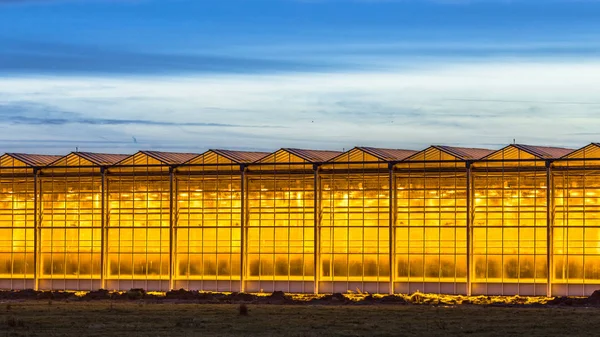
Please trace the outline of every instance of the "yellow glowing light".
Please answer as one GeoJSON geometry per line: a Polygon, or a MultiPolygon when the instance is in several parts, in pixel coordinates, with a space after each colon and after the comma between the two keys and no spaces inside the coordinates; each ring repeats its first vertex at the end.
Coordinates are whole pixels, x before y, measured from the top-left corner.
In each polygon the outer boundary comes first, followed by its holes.
{"type": "Polygon", "coordinates": [[[234,284],[243,277],[251,282],[288,286],[287,282],[311,283],[317,278],[323,283],[355,284],[395,282],[402,285],[434,283],[460,290],[469,279],[475,284],[524,284],[523,289],[542,288],[549,279],[556,283],[600,283],[600,198],[600,181],[595,174],[570,176],[559,172],[552,176],[551,192],[547,190],[545,173],[524,171],[486,172],[474,170],[470,187],[465,171],[430,175],[423,172],[396,171],[398,186],[389,186],[388,174],[354,173],[325,173],[315,182],[313,174],[250,176],[247,181],[237,175],[218,177],[175,177],[176,185],[166,176],[136,179],[108,176],[107,193],[102,195],[100,181],[82,182],[77,179],[44,178],[35,197],[33,184],[24,192],[11,190],[17,185],[11,182],[0,189],[0,259],[0,277],[33,279],[32,263],[34,251],[39,252],[39,279],[91,279],[99,285],[100,270],[106,270],[106,280],[167,281],[172,276],[175,285],[234,284]],[[551,267],[546,259],[550,252],[553,257],[551,267]],[[36,210],[33,201],[37,196],[40,208],[36,210]],[[100,260],[107,264],[100,269],[100,260]]]}

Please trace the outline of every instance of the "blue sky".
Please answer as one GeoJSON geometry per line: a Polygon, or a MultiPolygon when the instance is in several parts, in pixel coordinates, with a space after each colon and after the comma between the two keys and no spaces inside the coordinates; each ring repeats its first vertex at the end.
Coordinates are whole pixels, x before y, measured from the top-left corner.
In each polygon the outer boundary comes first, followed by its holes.
{"type": "Polygon", "coordinates": [[[226,0],[212,1],[168,0],[0,0],[0,152],[64,153],[75,150],[130,153],[139,149],[202,152],[208,148],[271,150],[286,147],[344,150],[357,145],[418,149],[434,144],[498,148],[514,139],[522,143],[578,147],[599,139],[600,101],[596,93],[600,83],[600,1],[536,0],[524,1],[494,0],[400,1],[387,0],[226,0]]]}

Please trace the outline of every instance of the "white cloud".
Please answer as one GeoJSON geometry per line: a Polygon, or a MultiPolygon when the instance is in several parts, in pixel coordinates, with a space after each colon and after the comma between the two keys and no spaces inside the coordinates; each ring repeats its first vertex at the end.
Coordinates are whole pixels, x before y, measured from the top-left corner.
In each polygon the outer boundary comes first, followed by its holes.
{"type": "Polygon", "coordinates": [[[287,146],[311,148],[340,149],[360,145],[420,149],[431,143],[498,148],[516,138],[517,142],[544,145],[580,146],[600,138],[596,131],[600,126],[600,101],[597,97],[597,89],[600,85],[600,63],[586,62],[525,63],[504,61],[496,63],[455,64],[427,69],[375,72],[260,75],[217,75],[190,77],[50,77],[0,78],[0,107],[24,105],[30,113],[43,118],[54,118],[62,112],[75,113],[79,122],[59,125],[15,124],[9,109],[0,110],[0,126],[3,130],[1,152],[25,150],[29,151],[65,153],[78,145],[83,150],[130,152],[141,148],[200,152],[207,148],[272,149],[287,146]],[[233,124],[238,126],[198,126],[129,124],[119,125],[86,123],[80,121],[93,118],[155,121],[233,124]],[[133,144],[132,135],[139,143],[133,144]]]}

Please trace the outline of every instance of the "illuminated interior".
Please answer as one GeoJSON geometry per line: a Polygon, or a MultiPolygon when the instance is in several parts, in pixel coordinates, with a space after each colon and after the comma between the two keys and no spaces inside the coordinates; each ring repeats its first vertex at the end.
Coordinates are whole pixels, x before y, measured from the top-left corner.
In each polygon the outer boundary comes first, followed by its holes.
{"type": "Polygon", "coordinates": [[[13,279],[33,279],[35,271],[34,255],[35,199],[35,179],[31,164],[47,164],[56,159],[49,156],[43,156],[45,160],[39,163],[26,163],[17,156],[7,154],[0,157],[0,278],[13,279]]]}
{"type": "Polygon", "coordinates": [[[40,278],[61,279],[101,279],[102,185],[102,178],[99,165],[92,162],[77,154],[73,153],[42,169],[40,180],[40,193],[41,197],[40,214],[40,278]]]}
{"type": "MultiPolygon", "coordinates": [[[[387,162],[380,153],[376,153],[370,148],[355,148],[331,160],[332,163],[323,165],[323,172],[320,176],[321,193],[320,254],[320,281],[329,281],[390,282],[390,175],[387,162]]],[[[414,152],[406,151],[401,154],[405,156],[414,152]]],[[[395,156],[396,160],[404,158],[395,156]]]]}
{"type": "Polygon", "coordinates": [[[247,227],[247,279],[265,281],[312,281],[314,277],[314,205],[314,176],[312,165],[305,159],[287,150],[281,150],[260,160],[256,167],[250,167],[247,177],[247,212],[248,216],[247,227]]]}
{"type": "Polygon", "coordinates": [[[108,279],[124,280],[128,279],[145,280],[169,280],[170,274],[170,250],[171,178],[169,172],[169,166],[157,158],[150,152],[140,152],[120,162],[109,171],[107,182],[107,223],[106,254],[107,258],[106,275],[108,279]]]}
{"type": "Polygon", "coordinates": [[[65,156],[3,154],[0,163],[0,289],[29,288],[83,290],[103,288],[124,290],[134,287],[162,290],[181,288],[214,291],[267,291],[318,292],[353,291],[384,292],[423,290],[462,294],[587,294],[600,284],[600,145],[593,143],[578,150],[512,144],[497,151],[434,145],[420,152],[359,147],[343,152],[283,148],[273,153],[213,150],[200,154],[141,151],[133,155],[121,155],[75,152],[65,156]]]}
{"type": "Polygon", "coordinates": [[[311,292],[315,289],[316,271],[316,235],[315,226],[317,222],[316,212],[317,208],[316,182],[317,177],[315,169],[317,163],[326,161],[340,154],[339,152],[292,149],[282,149],[264,157],[248,168],[247,183],[247,209],[248,213],[247,230],[247,279],[257,286],[247,290],[264,289],[311,292]],[[276,288],[269,285],[269,281],[287,282],[288,287],[276,288]]]}
{"type": "Polygon", "coordinates": [[[412,156],[396,166],[396,204],[395,237],[396,281],[403,282],[467,282],[467,170],[464,156],[448,151],[456,149],[440,147],[431,147],[412,156]]]}
{"type": "MultiPolygon", "coordinates": [[[[509,146],[486,157],[473,165],[473,191],[474,195],[473,210],[473,281],[487,283],[548,283],[547,267],[548,250],[547,239],[547,174],[543,155],[536,155],[524,148],[513,146],[509,146]]],[[[560,154],[566,154],[571,151],[567,150],[560,154]]]]}
{"type": "Polygon", "coordinates": [[[569,161],[557,162],[553,171],[553,238],[552,242],[553,256],[552,276],[555,283],[560,283],[576,285],[581,284],[600,284],[600,159],[600,146],[596,144],[591,144],[566,156],[569,161]]]}
{"type": "MultiPolygon", "coordinates": [[[[241,250],[242,194],[241,190],[242,174],[239,163],[234,159],[229,158],[227,152],[210,151],[189,161],[188,165],[178,169],[176,177],[176,209],[174,214],[176,227],[175,264],[175,280],[224,281],[240,281],[241,273],[241,250]]],[[[199,289],[211,289],[211,285],[205,286],[203,281],[199,289]]],[[[225,290],[239,290],[230,284],[225,290]]]]}

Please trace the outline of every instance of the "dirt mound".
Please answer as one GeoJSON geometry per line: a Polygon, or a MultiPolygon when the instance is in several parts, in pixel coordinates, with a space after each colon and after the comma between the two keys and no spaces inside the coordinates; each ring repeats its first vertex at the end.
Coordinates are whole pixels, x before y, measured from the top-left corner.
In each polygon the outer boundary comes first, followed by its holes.
{"type": "Polygon", "coordinates": [[[595,306],[600,305],[600,290],[596,290],[585,300],[586,304],[595,306]]]}
{"type": "Polygon", "coordinates": [[[332,305],[337,305],[348,304],[352,303],[352,301],[340,293],[333,293],[335,294],[327,295],[323,296],[319,298],[314,298],[309,301],[309,304],[332,305]]]}
{"type": "Polygon", "coordinates": [[[146,295],[146,291],[144,289],[138,288],[133,288],[125,292],[112,292],[110,298],[114,300],[138,300],[142,299],[147,296],[146,295]]]}
{"type": "Polygon", "coordinates": [[[224,299],[229,301],[232,303],[255,302],[256,302],[257,297],[258,296],[247,293],[237,292],[233,292],[225,297],[224,299]]]}
{"type": "Polygon", "coordinates": [[[275,291],[270,295],[264,298],[264,303],[271,304],[292,304],[297,303],[291,297],[287,296],[284,292],[280,291],[275,291]]]}
{"type": "Polygon", "coordinates": [[[102,289],[100,289],[96,291],[91,291],[87,293],[80,299],[84,300],[107,300],[111,298],[111,295],[108,290],[102,289]]]}
{"type": "Polygon", "coordinates": [[[386,304],[408,304],[408,302],[401,296],[391,295],[387,295],[377,300],[377,303],[386,304]]]}
{"type": "Polygon", "coordinates": [[[189,291],[182,289],[178,289],[180,290],[173,290],[169,291],[165,294],[165,298],[167,299],[188,300],[196,300],[200,299],[199,292],[197,291],[189,291]]]}
{"type": "Polygon", "coordinates": [[[37,299],[38,293],[38,292],[32,289],[24,289],[26,290],[8,291],[4,291],[0,292],[0,299],[16,300],[19,299],[28,300],[37,299]]]}
{"type": "Polygon", "coordinates": [[[566,306],[580,305],[581,303],[581,299],[578,299],[565,296],[559,296],[547,302],[547,305],[551,305],[566,306]]]}
{"type": "Polygon", "coordinates": [[[74,299],[76,298],[75,294],[71,292],[59,291],[39,291],[37,292],[37,296],[36,298],[41,300],[45,299],[52,300],[64,300],[73,298],[74,299]]]}
{"type": "Polygon", "coordinates": [[[79,293],[63,291],[35,291],[31,289],[8,291],[0,291],[0,300],[14,301],[27,300],[83,301],[102,300],[116,300],[131,301],[140,300],[157,302],[164,301],[190,302],[202,304],[242,304],[305,305],[309,304],[316,305],[404,305],[408,304],[427,305],[473,305],[515,307],[572,306],[600,307],[600,290],[596,290],[588,297],[557,297],[553,298],[520,296],[480,296],[442,295],[417,292],[410,294],[378,295],[366,294],[348,294],[336,293],[324,295],[302,294],[290,294],[279,291],[275,291],[269,295],[238,292],[228,293],[190,291],[182,289],[169,291],[163,294],[154,292],[149,293],[140,288],[134,288],[127,291],[110,291],[102,289],[85,293],[79,293]]]}

